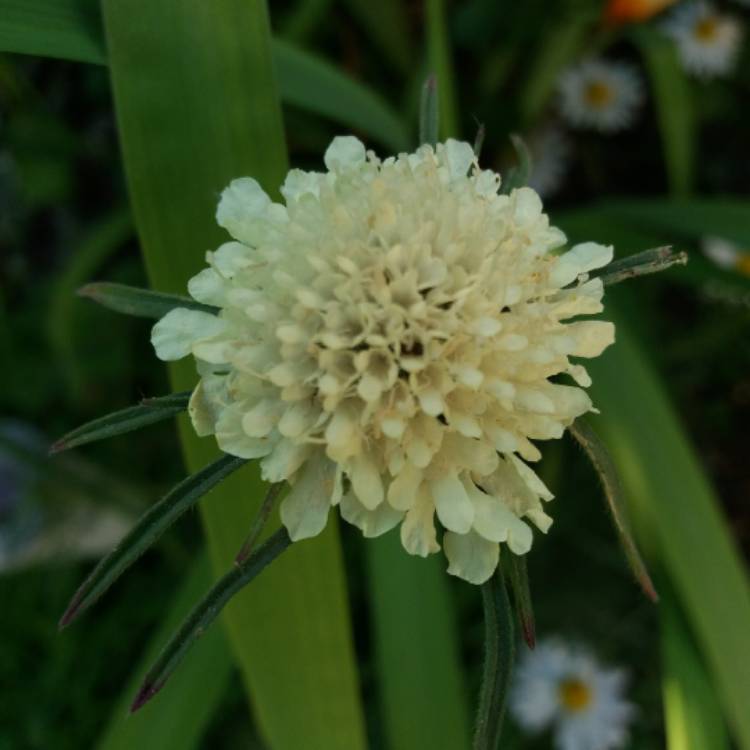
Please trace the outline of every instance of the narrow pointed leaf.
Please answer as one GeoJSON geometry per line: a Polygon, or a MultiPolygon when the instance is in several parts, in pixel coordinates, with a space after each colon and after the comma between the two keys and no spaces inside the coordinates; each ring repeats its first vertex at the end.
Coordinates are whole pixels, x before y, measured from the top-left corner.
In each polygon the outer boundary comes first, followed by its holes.
{"type": "Polygon", "coordinates": [[[95,745],[96,750],[198,750],[204,746],[203,735],[221,707],[229,686],[233,668],[232,656],[224,633],[221,628],[214,628],[203,636],[183,663],[178,676],[164,693],[148,707],[134,716],[128,713],[133,697],[166,642],[207,589],[212,585],[213,578],[208,556],[203,550],[181,575],[176,594],[166,601],[163,617],[149,639],[126,685],[121,690],[118,699],[110,713],[108,724],[95,745]]]}
{"type": "Polygon", "coordinates": [[[498,750],[515,655],[515,648],[513,618],[505,583],[499,569],[481,588],[485,626],[485,654],[482,679],[473,744],[473,750],[498,750]]]}
{"type": "Polygon", "coordinates": [[[602,273],[598,274],[605,285],[612,285],[629,279],[660,272],[676,265],[687,265],[688,257],[685,252],[673,253],[671,246],[663,246],[631,255],[613,262],[604,268],[602,273]]]}
{"type": "Polygon", "coordinates": [[[503,563],[512,592],[519,622],[524,639],[530,649],[534,649],[536,644],[536,628],[528,572],[527,559],[525,555],[516,555],[508,552],[503,547],[503,563]]]}
{"type": "Polygon", "coordinates": [[[268,490],[254,521],[250,531],[235,559],[235,564],[242,564],[251,554],[262,534],[273,508],[276,499],[284,487],[284,483],[277,483],[271,485],[268,490]]]}
{"type": "Polygon", "coordinates": [[[368,602],[373,641],[383,745],[391,750],[414,750],[421,747],[436,750],[469,750],[471,734],[471,720],[461,655],[456,606],[442,560],[436,555],[421,558],[406,554],[397,529],[377,538],[364,541],[368,575],[368,602]]]}
{"type": "Polygon", "coordinates": [[[240,468],[247,460],[226,455],[181,482],[163,498],[146,512],[114,550],[100,561],[75,594],[60,621],[60,628],[68,625],[96,602],[123,572],[159,538],[181,515],[192,507],[207,493],[230,474],[240,468]]]}
{"type": "Polygon", "coordinates": [[[446,4],[445,0],[426,0],[425,7],[426,16],[427,52],[429,69],[433,71],[437,79],[440,120],[439,138],[443,140],[449,137],[458,138],[460,133],[455,77],[452,51],[448,28],[446,4]]]}
{"type": "Polygon", "coordinates": [[[153,666],[147,674],[142,685],[131,706],[131,711],[136,711],[148,702],[164,685],[195,641],[201,636],[235,594],[247,585],[292,544],[285,529],[280,529],[242,563],[236,565],[215,584],[204,598],[191,612],[167,644],[153,666]]]}
{"type": "Polygon", "coordinates": [[[647,597],[654,601],[658,601],[658,595],[634,539],[628,523],[622,492],[616,469],[606,447],[591,426],[584,420],[579,418],[568,428],[571,434],[585,451],[600,479],[609,510],[618,536],[633,574],[647,597]]]}
{"type": "Polygon", "coordinates": [[[93,442],[128,433],[157,422],[173,417],[186,409],[190,398],[190,391],[160,397],[151,398],[138,405],[117,411],[91,421],[71,431],[56,441],[49,450],[52,454],[93,442]]]}
{"type": "Polygon", "coordinates": [[[90,299],[111,310],[133,316],[155,319],[159,319],[175,308],[188,308],[216,314],[217,308],[197,302],[189,297],[180,295],[162,293],[117,283],[105,282],[97,282],[86,285],[77,291],[79,295],[90,299]]]}
{"type": "Polygon", "coordinates": [[[500,192],[504,194],[508,194],[513,190],[524,186],[527,184],[532,171],[532,159],[531,154],[523,138],[516,134],[511,134],[510,138],[518,159],[518,165],[508,170],[502,183],[500,192]]]}
{"type": "Polygon", "coordinates": [[[437,82],[435,75],[431,74],[426,80],[423,85],[421,93],[419,128],[419,138],[420,144],[436,145],[439,135],[439,108],[437,82]]]}

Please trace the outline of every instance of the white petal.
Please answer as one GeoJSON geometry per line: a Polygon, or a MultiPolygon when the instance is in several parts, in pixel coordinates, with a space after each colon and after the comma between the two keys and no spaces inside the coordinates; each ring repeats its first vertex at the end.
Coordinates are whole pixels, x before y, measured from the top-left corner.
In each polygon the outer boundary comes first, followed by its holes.
{"type": "Polygon", "coordinates": [[[429,487],[433,497],[436,511],[441,522],[446,528],[463,535],[471,529],[474,515],[474,509],[463,485],[456,475],[447,474],[438,479],[434,479],[429,482],[429,487]]]}
{"type": "Polygon", "coordinates": [[[392,481],[388,489],[387,499],[389,504],[393,507],[400,510],[407,510],[414,505],[423,476],[421,471],[409,463],[405,463],[399,472],[392,481]]]}
{"type": "Polygon", "coordinates": [[[200,273],[193,277],[188,282],[188,292],[195,300],[204,304],[219,306],[223,306],[226,301],[227,282],[212,268],[205,268],[200,273]]]}
{"type": "Polygon", "coordinates": [[[271,203],[270,198],[255,179],[247,177],[233,180],[230,184],[222,193],[217,210],[216,219],[218,224],[224,228],[235,238],[247,244],[252,244],[256,237],[254,226],[258,219],[264,216],[271,203]]]}
{"type": "Polygon", "coordinates": [[[475,487],[468,487],[469,492],[475,511],[473,527],[476,532],[489,541],[498,542],[506,542],[510,534],[515,531],[517,535],[523,536],[526,524],[511,511],[503,500],[486,494],[475,487]]]}
{"type": "Polygon", "coordinates": [[[320,190],[320,186],[325,178],[325,175],[315,172],[308,172],[298,169],[294,169],[289,171],[282,187],[281,192],[287,202],[293,201],[298,199],[304,195],[312,195],[317,197],[320,190]]]}
{"type": "Polygon", "coordinates": [[[201,379],[191,395],[188,407],[188,412],[197,435],[201,437],[214,434],[216,427],[216,423],[224,407],[223,398],[226,393],[226,377],[207,375],[201,379]]]}
{"type": "Polygon", "coordinates": [[[549,283],[553,286],[563,287],[573,281],[581,274],[594,269],[602,267],[610,263],[613,257],[613,246],[605,246],[592,242],[588,242],[573,246],[568,252],[556,258],[556,262],[549,276],[549,283]]]}
{"type": "Polygon", "coordinates": [[[361,529],[364,536],[370,538],[380,536],[396,526],[404,515],[403,511],[396,510],[386,502],[380,503],[375,510],[367,509],[351,491],[341,499],[340,508],[341,515],[345,520],[361,529]]]}
{"type": "Polygon", "coordinates": [[[335,465],[319,453],[317,457],[310,459],[301,471],[290,491],[280,504],[280,517],[293,542],[318,535],[325,527],[331,503],[329,491],[335,472],[335,465]]]}
{"type": "Polygon", "coordinates": [[[615,337],[615,328],[613,323],[606,321],[580,321],[567,325],[567,332],[576,338],[576,347],[572,354],[583,357],[591,358],[599,356],[607,347],[614,343],[615,337]]]}
{"type": "Polygon", "coordinates": [[[223,332],[227,326],[226,321],[214,315],[202,311],[183,308],[175,308],[169,312],[154,325],[151,336],[151,342],[158,358],[164,361],[172,361],[180,359],[188,355],[191,351],[193,344],[199,340],[209,338],[223,332]]]}
{"type": "Polygon", "coordinates": [[[466,176],[469,169],[475,158],[475,156],[472,146],[468,143],[449,138],[445,143],[445,160],[452,178],[458,178],[466,176]]]}
{"type": "Polygon", "coordinates": [[[328,170],[332,172],[337,172],[342,171],[350,167],[354,167],[365,161],[366,155],[365,147],[360,140],[353,136],[335,136],[324,155],[324,162],[328,170]]]}
{"type": "Polygon", "coordinates": [[[546,501],[552,500],[554,496],[533,470],[515,456],[511,454],[509,458],[517,472],[528,488],[536,495],[546,501]]]}
{"type": "Polygon", "coordinates": [[[223,409],[216,423],[216,439],[221,450],[232,455],[248,459],[266,456],[273,448],[273,442],[268,438],[251,438],[242,430],[242,420],[243,412],[241,404],[235,404],[223,409]]]}
{"type": "Polygon", "coordinates": [[[240,242],[232,241],[223,244],[214,252],[210,254],[210,262],[220,275],[228,279],[233,278],[237,272],[253,263],[253,250],[240,242]]]}
{"type": "Polygon", "coordinates": [[[431,498],[423,484],[414,503],[403,520],[400,533],[402,544],[408,553],[424,557],[430,554],[437,552],[440,548],[437,542],[436,531],[433,518],[434,514],[434,506],[431,498]]]}
{"type": "Polygon", "coordinates": [[[347,467],[347,471],[351,481],[353,491],[367,509],[373,510],[384,501],[384,493],[382,479],[375,463],[365,455],[359,454],[353,458],[347,467]]]}
{"type": "Polygon", "coordinates": [[[296,472],[305,461],[313,450],[311,446],[306,444],[299,445],[287,439],[282,438],[278,442],[271,453],[260,462],[261,468],[261,475],[264,480],[270,482],[279,482],[287,479],[296,472]]]}
{"type": "Polygon", "coordinates": [[[489,541],[472,532],[465,534],[457,534],[449,531],[444,535],[443,542],[445,553],[449,562],[448,573],[461,578],[471,583],[479,585],[487,581],[493,574],[497,566],[499,557],[499,544],[489,541]]]}

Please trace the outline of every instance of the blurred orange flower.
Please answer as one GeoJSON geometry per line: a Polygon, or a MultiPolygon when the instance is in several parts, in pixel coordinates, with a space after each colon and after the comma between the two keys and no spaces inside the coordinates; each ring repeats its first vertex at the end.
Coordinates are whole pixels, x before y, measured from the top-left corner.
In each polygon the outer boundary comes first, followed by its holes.
{"type": "Polygon", "coordinates": [[[676,0],[607,0],[605,12],[605,19],[612,24],[644,21],[650,18],[676,2],[676,0]]]}

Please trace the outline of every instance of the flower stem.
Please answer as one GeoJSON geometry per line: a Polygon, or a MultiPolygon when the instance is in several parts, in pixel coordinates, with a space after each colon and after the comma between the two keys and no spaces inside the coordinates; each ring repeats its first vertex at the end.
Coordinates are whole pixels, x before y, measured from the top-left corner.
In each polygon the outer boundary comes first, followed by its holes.
{"type": "Polygon", "coordinates": [[[250,556],[264,528],[272,510],[276,499],[284,484],[280,482],[270,486],[256,517],[250,532],[237,555],[235,559],[235,564],[240,565],[250,556]]]}
{"type": "Polygon", "coordinates": [[[507,592],[500,568],[481,588],[485,622],[485,656],[473,745],[473,750],[498,750],[507,696],[512,671],[515,649],[513,617],[507,592]]]}

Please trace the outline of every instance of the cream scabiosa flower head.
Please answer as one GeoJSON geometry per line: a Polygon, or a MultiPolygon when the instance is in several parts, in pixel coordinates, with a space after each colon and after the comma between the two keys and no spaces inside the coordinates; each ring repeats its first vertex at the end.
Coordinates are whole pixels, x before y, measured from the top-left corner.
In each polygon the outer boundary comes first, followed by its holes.
{"type": "Polygon", "coordinates": [[[633,68],[625,64],[590,58],[563,72],[559,83],[560,107],[562,115],[572,127],[598,130],[605,133],[611,133],[625,129],[633,123],[643,98],[643,86],[640,78],[633,68]]]}
{"type": "Polygon", "coordinates": [[[682,65],[689,72],[699,77],[706,78],[718,77],[729,73],[733,69],[739,53],[743,34],[742,25],[735,17],[721,12],[711,4],[700,0],[694,0],[676,9],[671,16],[664,24],[665,33],[674,39],[682,65]]]}
{"type": "Polygon", "coordinates": [[[354,137],[336,137],[325,154],[326,173],[291,170],[281,190],[286,205],[274,203],[252,178],[235,180],[222,194],[216,219],[235,238],[207,256],[208,266],[188,283],[192,298],[221,309],[217,316],[195,310],[174,309],[154,326],[152,340],[159,358],[170,360],[193,354],[202,377],[189,403],[193,424],[200,435],[213,434],[223,452],[259,460],[264,480],[292,485],[279,510],[292,540],[314,536],[324,528],[331,505],[368,537],[381,534],[401,523],[401,541],[408,552],[424,556],[439,550],[435,516],[446,530],[442,540],[452,573],[477,584],[488,579],[496,567],[500,542],[519,555],[531,548],[533,525],[546,532],[551,522],[542,505],[553,497],[527,464],[541,457],[532,439],[560,438],[567,424],[593,407],[583,388],[591,382],[584,368],[569,358],[598,356],[615,338],[612,323],[569,319],[602,311],[602,282],[586,274],[610,262],[613,249],[592,243],[579,244],[561,256],[551,253],[566,241],[562,233],[550,225],[536,192],[526,188],[499,195],[500,176],[478,168],[471,146],[454,140],[381,161],[354,137]],[[567,373],[577,385],[549,381],[567,373]]]}
{"type": "Polygon", "coordinates": [[[617,669],[605,669],[587,652],[556,640],[547,640],[538,644],[535,650],[525,652],[515,673],[510,698],[510,710],[517,722],[527,731],[537,732],[549,727],[553,731],[555,747],[559,750],[613,750],[624,746],[628,738],[628,727],[635,714],[634,706],[625,699],[624,692],[626,681],[624,671],[617,669]]]}

